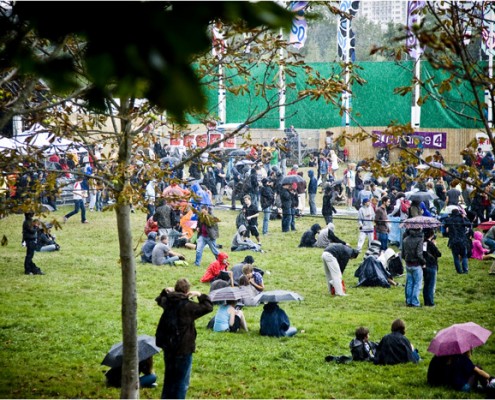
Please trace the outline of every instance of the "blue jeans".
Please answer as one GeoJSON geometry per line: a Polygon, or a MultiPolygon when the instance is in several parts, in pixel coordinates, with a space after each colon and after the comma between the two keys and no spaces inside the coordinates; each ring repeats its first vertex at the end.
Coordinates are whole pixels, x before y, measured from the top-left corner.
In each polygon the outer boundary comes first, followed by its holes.
{"type": "Polygon", "coordinates": [[[155,374],[146,374],[148,375],[144,375],[140,376],[139,380],[140,382],[140,387],[145,388],[149,388],[154,386],[151,386],[155,383],[157,378],[155,374]]]}
{"type": "Polygon", "coordinates": [[[378,232],[377,235],[377,237],[381,244],[381,250],[385,251],[388,247],[388,233],[378,232]]]}
{"type": "Polygon", "coordinates": [[[185,399],[189,385],[192,366],[192,354],[180,355],[169,354],[166,352],[164,354],[165,366],[164,384],[161,397],[163,399],[185,399]]]}
{"type": "Polygon", "coordinates": [[[290,213],[290,227],[291,231],[295,231],[296,230],[295,221],[296,210],[295,208],[291,208],[290,213]]]}
{"type": "Polygon", "coordinates": [[[316,196],[316,193],[310,193],[309,196],[309,201],[310,215],[317,215],[317,209],[315,200],[316,196]]]}
{"type": "Polygon", "coordinates": [[[452,253],[455,267],[458,274],[467,273],[468,271],[468,265],[467,250],[466,246],[465,246],[461,244],[453,244],[451,248],[452,253]],[[462,267],[461,264],[460,257],[462,260],[462,267]]]}
{"type": "Polygon", "coordinates": [[[67,219],[76,214],[81,210],[81,222],[83,222],[83,224],[86,220],[86,213],[84,204],[84,200],[80,199],[82,200],[75,200],[74,205],[75,206],[74,210],[66,215],[65,216],[67,219]]]}
{"type": "Polygon", "coordinates": [[[208,244],[210,249],[216,258],[219,254],[219,250],[217,249],[215,240],[208,237],[205,237],[200,235],[197,239],[196,248],[196,254],[195,265],[198,266],[200,265],[203,253],[204,247],[208,244]]]}
{"type": "Polygon", "coordinates": [[[436,283],[437,271],[437,267],[426,267],[424,270],[424,279],[423,294],[424,306],[434,306],[434,292],[436,283]]]}
{"type": "Polygon", "coordinates": [[[268,229],[271,212],[271,207],[266,207],[268,208],[263,209],[264,214],[262,230],[262,234],[264,235],[268,233],[268,229]]]}
{"type": "Polygon", "coordinates": [[[483,244],[484,244],[489,248],[491,252],[495,251],[495,240],[489,238],[485,238],[482,240],[483,244]]]}
{"type": "Polygon", "coordinates": [[[281,222],[282,226],[282,232],[289,232],[290,228],[291,220],[291,211],[290,209],[288,210],[282,210],[282,218],[281,222]]]}
{"type": "Polygon", "coordinates": [[[409,267],[409,265],[406,269],[407,275],[406,274],[405,296],[407,305],[420,306],[419,295],[421,288],[423,276],[423,272],[420,266],[409,267]]]}

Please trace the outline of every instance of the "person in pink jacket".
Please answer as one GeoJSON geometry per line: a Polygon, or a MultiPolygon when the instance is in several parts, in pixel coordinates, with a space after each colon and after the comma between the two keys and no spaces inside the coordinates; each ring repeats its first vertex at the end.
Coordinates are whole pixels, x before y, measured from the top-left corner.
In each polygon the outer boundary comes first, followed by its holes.
{"type": "Polygon", "coordinates": [[[478,231],[475,231],[473,236],[472,245],[472,254],[471,258],[476,259],[482,260],[491,259],[492,257],[488,255],[491,251],[488,249],[483,247],[482,242],[483,236],[482,232],[478,231]]]}

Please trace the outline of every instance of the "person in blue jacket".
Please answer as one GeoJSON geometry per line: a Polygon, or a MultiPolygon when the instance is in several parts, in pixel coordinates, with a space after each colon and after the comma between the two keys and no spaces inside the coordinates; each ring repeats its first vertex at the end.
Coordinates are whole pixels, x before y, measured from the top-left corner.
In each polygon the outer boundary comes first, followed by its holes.
{"type": "Polygon", "coordinates": [[[297,328],[290,326],[290,321],[285,311],[280,308],[276,302],[270,302],[265,304],[260,319],[260,334],[263,336],[282,337],[284,336],[289,337],[294,336],[297,332],[297,328]]]}

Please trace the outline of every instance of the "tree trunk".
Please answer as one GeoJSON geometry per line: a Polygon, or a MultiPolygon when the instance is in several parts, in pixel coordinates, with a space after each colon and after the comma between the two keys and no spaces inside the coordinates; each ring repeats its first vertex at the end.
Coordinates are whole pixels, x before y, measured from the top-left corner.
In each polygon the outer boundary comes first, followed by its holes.
{"type": "Polygon", "coordinates": [[[123,357],[122,375],[121,398],[128,399],[135,399],[139,398],[139,381],[138,360],[137,337],[137,303],[136,280],[136,267],[132,243],[132,238],[130,220],[130,208],[129,204],[118,204],[116,208],[117,224],[119,236],[120,258],[122,273],[122,321],[124,352],[123,357]]]}
{"type": "MultiPolygon", "coordinates": [[[[137,301],[136,278],[136,267],[133,248],[130,217],[130,203],[124,194],[130,178],[128,168],[131,162],[132,130],[130,119],[126,118],[121,118],[122,139],[119,143],[118,168],[118,181],[116,193],[116,212],[119,240],[120,258],[122,273],[122,322],[124,351],[123,356],[122,375],[121,398],[126,399],[139,399],[139,381],[137,335],[137,301]]],[[[120,116],[127,116],[131,101],[127,99],[120,99],[120,116]]]]}

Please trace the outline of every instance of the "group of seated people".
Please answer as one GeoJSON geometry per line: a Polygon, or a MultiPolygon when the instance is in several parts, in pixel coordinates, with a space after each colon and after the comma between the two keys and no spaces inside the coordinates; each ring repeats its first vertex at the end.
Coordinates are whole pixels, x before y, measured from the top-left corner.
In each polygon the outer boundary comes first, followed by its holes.
{"type": "Polygon", "coordinates": [[[148,239],[144,244],[141,251],[141,261],[144,263],[151,263],[158,266],[164,265],[181,266],[189,266],[183,254],[173,251],[168,244],[169,238],[166,234],[161,235],[158,242],[156,243],[157,233],[152,231],[148,235],[148,239]]]}
{"type": "MultiPolygon", "coordinates": [[[[243,305],[254,306],[258,304],[253,300],[255,296],[262,292],[265,288],[263,279],[264,271],[258,268],[254,265],[255,259],[250,255],[246,256],[242,262],[233,266],[229,272],[228,254],[220,252],[215,261],[210,264],[200,281],[204,283],[210,283],[210,291],[216,290],[229,286],[248,287],[252,292],[252,298],[243,298],[242,303],[236,300],[230,300],[220,305],[216,314],[209,322],[207,326],[217,332],[238,332],[241,330],[248,331],[246,319],[242,310],[243,305]]],[[[277,303],[270,302],[265,304],[260,320],[260,334],[263,336],[272,336],[276,337],[285,336],[292,336],[296,334],[297,329],[290,326],[290,321],[286,313],[279,307],[277,303]]]]}
{"type": "MultiPolygon", "coordinates": [[[[478,390],[485,392],[490,399],[495,395],[495,378],[471,361],[472,350],[463,354],[444,356],[434,356],[430,362],[427,374],[427,383],[432,386],[445,386],[458,391],[467,392],[478,390]]],[[[405,323],[400,318],[392,322],[391,333],[384,336],[379,343],[369,341],[369,330],[363,326],[356,329],[355,336],[349,345],[353,361],[369,361],[379,365],[392,365],[411,362],[416,363],[420,360],[419,354],[405,336],[405,323]]],[[[328,362],[336,357],[327,356],[328,362]]]]}

